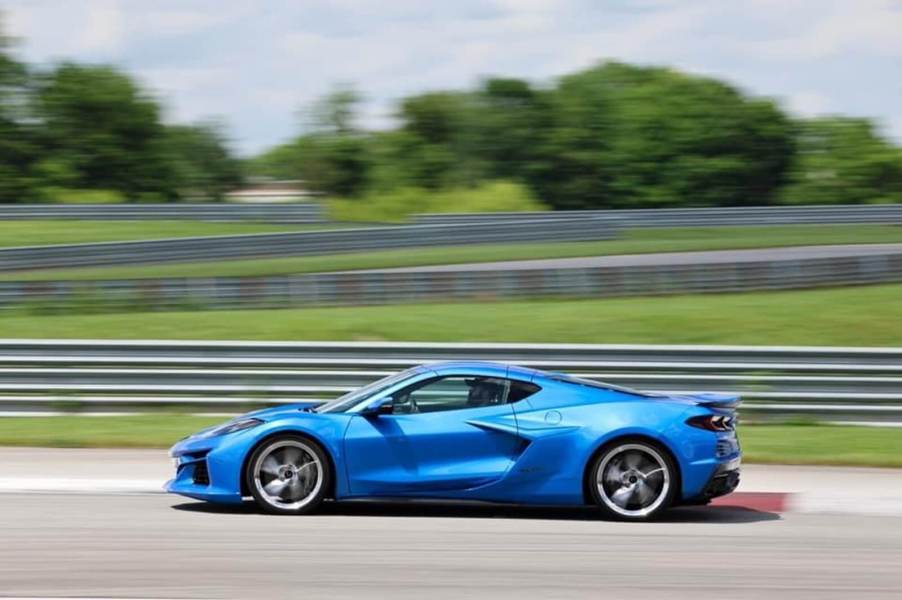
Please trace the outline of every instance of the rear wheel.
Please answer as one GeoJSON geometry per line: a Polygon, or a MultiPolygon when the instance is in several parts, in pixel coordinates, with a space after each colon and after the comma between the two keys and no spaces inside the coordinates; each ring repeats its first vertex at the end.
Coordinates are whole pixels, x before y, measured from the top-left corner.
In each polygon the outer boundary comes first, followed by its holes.
{"type": "Polygon", "coordinates": [[[246,475],[248,487],[258,506],[264,511],[276,514],[303,514],[314,510],[320,503],[330,487],[331,475],[330,463],[319,445],[304,437],[295,435],[281,435],[268,440],[254,451],[248,462],[246,475]]]}
{"type": "Polygon", "coordinates": [[[636,440],[616,443],[599,455],[590,471],[590,487],[597,505],[607,516],[621,520],[640,521],[653,519],[672,504],[677,490],[676,468],[668,454],[650,443],[636,440]]]}

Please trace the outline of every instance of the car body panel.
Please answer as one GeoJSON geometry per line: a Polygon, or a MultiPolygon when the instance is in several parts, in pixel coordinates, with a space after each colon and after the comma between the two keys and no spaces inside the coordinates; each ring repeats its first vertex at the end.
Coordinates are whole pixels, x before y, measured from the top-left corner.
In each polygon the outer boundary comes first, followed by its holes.
{"type": "Polygon", "coordinates": [[[356,496],[383,495],[408,495],[426,492],[452,492],[478,487],[498,480],[506,474],[521,443],[516,433],[513,410],[510,404],[444,412],[427,415],[415,414],[389,415],[372,418],[359,416],[352,419],[345,437],[346,467],[352,494],[356,496]],[[501,426],[497,428],[491,425],[497,421],[501,426]]]}
{"type": "Polygon", "coordinates": [[[310,412],[311,403],[272,408],[243,415],[265,421],[254,428],[210,438],[206,430],[177,443],[170,453],[180,461],[176,477],[166,485],[169,492],[216,502],[240,502],[247,492],[242,485],[244,463],[255,447],[269,437],[287,432],[307,436],[323,446],[334,466],[335,484],[332,496],[338,499],[369,497],[409,497],[477,500],[531,504],[586,504],[585,483],[587,470],[601,449],[611,442],[629,437],[646,439],[665,449],[678,465],[680,484],[679,501],[691,502],[703,497],[712,478],[726,469],[737,471],[741,454],[735,432],[711,432],[685,424],[690,417],[735,409],[736,398],[707,395],[659,397],[577,383],[552,374],[525,368],[481,362],[461,362],[432,365],[410,371],[408,378],[379,391],[349,412],[324,413],[310,412]],[[516,402],[436,412],[380,415],[366,414],[366,408],[414,383],[449,376],[482,376],[536,384],[540,390],[516,402]],[[205,460],[210,483],[194,483],[196,465],[205,460]]]}

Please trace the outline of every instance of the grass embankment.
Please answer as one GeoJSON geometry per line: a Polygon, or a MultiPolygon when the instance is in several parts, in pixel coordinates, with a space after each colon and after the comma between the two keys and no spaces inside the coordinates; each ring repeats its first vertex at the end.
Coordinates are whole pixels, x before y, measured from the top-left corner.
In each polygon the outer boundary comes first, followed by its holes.
{"type": "Polygon", "coordinates": [[[382,340],[395,341],[608,343],[902,346],[902,285],[881,285],[817,290],[588,300],[562,300],[264,310],[133,313],[90,315],[20,316],[13,313],[0,314],[0,338],[188,339],[231,340],[382,340]]]}
{"type": "MultiPolygon", "coordinates": [[[[746,425],[739,430],[746,462],[902,467],[902,436],[897,429],[848,426],[746,425]]],[[[221,418],[184,415],[137,415],[118,417],[64,416],[60,417],[16,417],[0,418],[0,445],[13,446],[75,447],[167,447],[186,435],[225,419],[221,418]]]]}
{"type": "Polygon", "coordinates": [[[337,221],[381,222],[405,222],[417,213],[450,213],[525,212],[543,211],[549,209],[535,197],[525,185],[507,181],[493,181],[474,186],[436,190],[429,190],[412,187],[394,187],[390,190],[378,190],[357,198],[330,198],[325,200],[325,205],[331,218],[337,221]]]}
{"type": "Polygon", "coordinates": [[[619,239],[592,242],[479,245],[450,247],[422,248],[316,256],[220,261],[212,262],[51,269],[0,274],[0,280],[81,280],[174,277],[254,276],[463,263],[644,253],[799,246],[804,245],[878,243],[902,242],[902,227],[874,225],[819,225],[813,226],[729,227],[638,229],[625,230],[619,239]]]}
{"type": "Polygon", "coordinates": [[[746,461],[760,463],[902,467],[902,429],[888,427],[833,426],[829,425],[748,425],[740,427],[739,432],[746,461]]]}
{"type": "Polygon", "coordinates": [[[32,220],[28,221],[5,221],[0,228],[0,247],[30,246],[100,242],[143,240],[182,237],[229,235],[294,231],[322,227],[313,225],[285,225],[245,222],[224,223],[199,221],[171,220],[111,221],[72,220],[32,220]]]}

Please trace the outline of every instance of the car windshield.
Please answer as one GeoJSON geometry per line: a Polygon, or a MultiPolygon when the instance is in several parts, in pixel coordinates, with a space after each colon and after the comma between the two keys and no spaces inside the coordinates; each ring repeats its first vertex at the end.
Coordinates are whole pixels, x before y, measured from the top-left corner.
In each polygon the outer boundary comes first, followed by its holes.
{"type": "Polygon", "coordinates": [[[336,399],[315,407],[313,411],[319,413],[338,413],[345,412],[360,403],[376,395],[398,383],[410,377],[419,371],[419,367],[415,367],[389,376],[371,383],[346,394],[336,399]]]}

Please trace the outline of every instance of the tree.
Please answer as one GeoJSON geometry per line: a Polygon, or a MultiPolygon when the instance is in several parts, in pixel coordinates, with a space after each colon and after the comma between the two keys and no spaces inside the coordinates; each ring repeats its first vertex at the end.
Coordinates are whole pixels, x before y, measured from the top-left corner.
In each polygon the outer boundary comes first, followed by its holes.
{"type": "Polygon", "coordinates": [[[297,138],[290,153],[286,151],[280,158],[297,157],[297,172],[307,189],[324,194],[343,196],[355,196],[361,194],[367,185],[369,166],[366,135],[356,128],[356,107],[362,99],[352,89],[340,88],[313,105],[309,112],[311,122],[306,133],[297,138]]]}
{"type": "Polygon", "coordinates": [[[165,129],[161,123],[159,105],[141,90],[128,76],[106,66],[85,66],[64,62],[51,72],[40,77],[38,82],[36,111],[41,120],[45,151],[58,157],[76,174],[75,183],[80,188],[117,190],[130,199],[149,197],[172,199],[174,194],[172,164],[167,158],[165,129]]]}
{"type": "Polygon", "coordinates": [[[616,63],[610,63],[564,78],[553,95],[553,126],[543,151],[544,165],[532,182],[541,196],[558,208],[698,206],[764,204],[774,201],[793,154],[792,125],[772,102],[746,99],[735,88],[711,79],[693,77],[666,69],[637,67],[616,63]]]}
{"type": "Polygon", "coordinates": [[[315,132],[323,134],[346,135],[354,134],[358,131],[356,124],[356,110],[363,98],[351,87],[338,87],[314,104],[309,112],[312,122],[312,127],[315,132]]]}
{"type": "Polygon", "coordinates": [[[486,176],[490,179],[517,179],[528,181],[535,179],[537,172],[541,167],[539,161],[550,130],[552,116],[548,92],[533,89],[527,81],[517,79],[493,78],[485,81],[475,95],[478,145],[477,150],[486,164],[486,176]]]}
{"type": "Polygon", "coordinates": [[[0,202],[17,202],[29,199],[33,192],[33,181],[30,172],[38,155],[34,129],[29,123],[29,112],[30,90],[28,86],[28,72],[24,65],[14,59],[11,53],[12,40],[4,35],[0,26],[0,202]]]}
{"type": "Polygon", "coordinates": [[[873,123],[866,119],[828,117],[801,121],[798,125],[798,153],[793,164],[791,181],[783,193],[784,202],[798,204],[822,204],[888,202],[902,202],[902,151],[877,134],[873,123]]]}
{"type": "Polygon", "coordinates": [[[470,94],[453,92],[433,92],[407,98],[402,101],[399,114],[402,135],[395,140],[398,145],[397,154],[404,163],[408,182],[416,186],[434,190],[448,187],[471,186],[485,178],[485,164],[481,158],[478,134],[477,108],[470,94]]]}
{"type": "Polygon", "coordinates": [[[322,194],[342,196],[356,196],[364,191],[367,183],[369,163],[367,155],[366,138],[356,135],[343,135],[314,134],[300,137],[295,144],[300,159],[299,174],[306,188],[322,194]]]}
{"type": "Polygon", "coordinates": [[[165,131],[167,148],[172,165],[174,178],[172,186],[180,196],[202,196],[209,199],[222,200],[225,192],[240,185],[242,178],[238,161],[231,156],[222,130],[222,126],[214,122],[207,122],[196,125],[177,125],[167,127],[165,131]]]}
{"type": "Polygon", "coordinates": [[[259,155],[244,161],[243,169],[246,175],[256,177],[262,177],[280,180],[293,180],[301,178],[301,168],[302,160],[296,139],[288,143],[277,145],[259,155]]]}
{"type": "Polygon", "coordinates": [[[396,190],[460,190],[496,180],[511,180],[528,185],[532,194],[557,209],[693,206],[740,206],[787,202],[847,202],[902,201],[899,149],[878,135],[867,120],[831,119],[793,123],[772,100],[752,98],[727,83],[661,68],[608,63],[564,77],[551,88],[537,88],[520,79],[492,78],[470,92],[447,91],[423,93],[402,99],[398,111],[399,127],[381,132],[362,132],[354,122],[356,93],[333,93],[313,108],[313,126],[297,140],[261,157],[254,167],[270,173],[297,173],[311,188],[324,193],[355,196],[374,191],[385,194],[396,190]]]}

